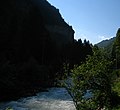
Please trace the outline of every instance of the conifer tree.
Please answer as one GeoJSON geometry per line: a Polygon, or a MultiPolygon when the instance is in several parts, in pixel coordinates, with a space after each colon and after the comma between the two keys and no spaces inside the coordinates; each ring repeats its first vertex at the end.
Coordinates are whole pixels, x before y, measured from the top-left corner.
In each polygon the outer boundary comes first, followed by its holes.
{"type": "Polygon", "coordinates": [[[115,65],[116,69],[120,69],[120,28],[119,28],[116,35],[116,38],[113,45],[112,52],[112,57],[116,60],[115,65]]]}

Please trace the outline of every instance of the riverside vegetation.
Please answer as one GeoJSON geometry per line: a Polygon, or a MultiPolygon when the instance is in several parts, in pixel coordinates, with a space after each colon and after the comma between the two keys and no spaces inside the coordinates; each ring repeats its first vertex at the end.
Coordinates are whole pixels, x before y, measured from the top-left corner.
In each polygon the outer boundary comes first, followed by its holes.
{"type": "MultiPolygon", "coordinates": [[[[101,109],[108,110],[120,110],[120,65],[120,29],[118,29],[116,36],[116,38],[113,44],[114,45],[111,45],[112,50],[111,53],[102,48],[98,48],[96,45],[92,47],[93,54],[88,56],[85,62],[84,62],[80,65],[75,66],[74,69],[71,70],[73,85],[70,87],[66,86],[71,94],[75,103],[77,110],[103,110],[101,109]],[[88,95],[86,97],[86,94],[90,94],[88,95]]],[[[65,75],[66,77],[66,73],[65,71],[65,75]]]]}

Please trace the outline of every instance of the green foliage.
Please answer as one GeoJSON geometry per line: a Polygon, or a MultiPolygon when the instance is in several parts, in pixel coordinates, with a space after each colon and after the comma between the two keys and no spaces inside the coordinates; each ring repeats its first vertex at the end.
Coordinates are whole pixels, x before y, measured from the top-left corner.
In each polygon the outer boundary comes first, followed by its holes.
{"type": "Polygon", "coordinates": [[[109,108],[110,110],[111,97],[112,91],[111,87],[112,79],[112,73],[111,68],[112,62],[107,58],[105,53],[101,50],[100,50],[96,47],[94,47],[93,50],[93,55],[88,57],[86,62],[79,66],[74,68],[72,71],[73,75],[73,79],[74,83],[73,92],[76,102],[77,108],[79,110],[94,110],[100,108],[109,108]],[[89,90],[89,97],[86,97],[86,96],[89,90]]]}
{"type": "Polygon", "coordinates": [[[113,45],[112,51],[112,55],[113,59],[116,59],[116,64],[115,65],[118,70],[120,67],[120,28],[119,28],[116,35],[116,38],[113,45]]]}
{"type": "Polygon", "coordinates": [[[113,89],[113,90],[118,93],[119,97],[120,95],[120,78],[117,78],[114,82],[113,86],[114,84],[113,89]]]}

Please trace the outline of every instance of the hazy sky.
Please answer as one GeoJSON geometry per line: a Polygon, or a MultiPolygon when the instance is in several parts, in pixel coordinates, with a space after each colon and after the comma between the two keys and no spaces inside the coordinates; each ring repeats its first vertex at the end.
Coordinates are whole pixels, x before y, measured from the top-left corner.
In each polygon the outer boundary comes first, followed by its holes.
{"type": "Polygon", "coordinates": [[[82,40],[86,38],[88,40],[92,43],[94,44],[99,42],[100,41],[104,39],[110,38],[116,35],[116,32],[117,30],[120,26],[120,0],[48,0],[49,2],[57,8],[58,8],[62,16],[69,25],[73,25],[72,26],[75,31],[75,39],[77,39],[81,38],[82,40]]]}

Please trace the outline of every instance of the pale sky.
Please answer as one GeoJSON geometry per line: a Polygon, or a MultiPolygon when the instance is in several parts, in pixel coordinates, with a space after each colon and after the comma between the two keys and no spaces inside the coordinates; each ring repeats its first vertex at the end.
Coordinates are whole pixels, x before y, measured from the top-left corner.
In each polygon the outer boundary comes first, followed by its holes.
{"type": "Polygon", "coordinates": [[[86,39],[90,41],[93,44],[100,42],[101,40],[108,39],[115,36],[118,28],[120,27],[120,0],[46,0],[53,5],[57,8],[58,8],[62,16],[67,23],[72,26],[75,32],[74,38],[77,39],[81,38],[82,40],[86,39]]]}

